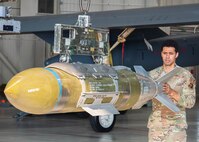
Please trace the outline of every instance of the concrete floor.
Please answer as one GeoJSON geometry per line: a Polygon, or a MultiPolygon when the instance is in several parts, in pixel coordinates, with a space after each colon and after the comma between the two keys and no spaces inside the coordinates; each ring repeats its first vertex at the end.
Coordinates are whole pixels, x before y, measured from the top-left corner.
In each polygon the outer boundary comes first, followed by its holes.
{"type": "MultiPolygon", "coordinates": [[[[0,142],[81,142],[128,142],[147,142],[147,136],[148,130],[146,126],[148,117],[151,110],[151,107],[144,107],[139,110],[133,110],[129,111],[124,115],[118,115],[114,129],[108,133],[98,133],[93,131],[91,127],[88,119],[83,119],[78,117],[74,114],[67,114],[47,115],[37,116],[33,115],[25,117],[22,121],[17,121],[13,116],[18,112],[15,108],[11,107],[0,107],[0,142]]],[[[187,116],[189,127],[188,132],[188,142],[199,142],[199,100],[193,109],[187,111],[187,116]]]]}

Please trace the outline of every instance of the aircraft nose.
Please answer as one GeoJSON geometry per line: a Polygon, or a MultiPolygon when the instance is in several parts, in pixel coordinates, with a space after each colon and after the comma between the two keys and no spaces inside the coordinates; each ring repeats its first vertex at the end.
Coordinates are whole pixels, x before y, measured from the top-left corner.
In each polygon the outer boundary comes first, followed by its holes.
{"type": "Polygon", "coordinates": [[[58,98],[59,92],[59,85],[55,77],[47,70],[43,68],[32,68],[34,69],[29,69],[19,73],[14,76],[8,83],[4,91],[5,94],[10,103],[14,106],[20,110],[28,113],[37,114],[44,114],[50,112],[54,107],[58,98]]]}

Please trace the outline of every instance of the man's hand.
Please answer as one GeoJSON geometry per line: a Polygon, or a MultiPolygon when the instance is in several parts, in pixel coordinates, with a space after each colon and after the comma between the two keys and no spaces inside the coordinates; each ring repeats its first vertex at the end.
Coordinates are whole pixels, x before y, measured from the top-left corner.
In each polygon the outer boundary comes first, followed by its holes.
{"type": "Polygon", "coordinates": [[[168,94],[169,98],[173,100],[174,102],[178,102],[179,98],[180,100],[180,95],[177,93],[179,92],[177,92],[171,88],[169,84],[168,83],[164,83],[163,86],[163,92],[166,94],[168,94]]]}
{"type": "Polygon", "coordinates": [[[170,93],[171,95],[172,89],[168,83],[164,83],[163,86],[163,91],[164,93],[169,95],[170,93]]]}

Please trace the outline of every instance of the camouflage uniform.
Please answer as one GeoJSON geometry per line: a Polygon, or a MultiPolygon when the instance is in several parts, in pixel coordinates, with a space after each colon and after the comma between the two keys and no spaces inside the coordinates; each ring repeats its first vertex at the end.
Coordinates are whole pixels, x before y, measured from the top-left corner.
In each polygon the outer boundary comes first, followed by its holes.
{"type": "MultiPolygon", "coordinates": [[[[167,82],[171,87],[173,89],[178,92],[180,96],[180,100],[177,102],[173,100],[174,103],[179,107],[181,111],[179,113],[175,113],[170,110],[165,106],[155,99],[152,100],[152,112],[149,118],[148,124],[149,132],[149,142],[186,142],[186,127],[187,129],[186,114],[185,109],[187,108],[191,108],[194,106],[195,102],[195,80],[191,73],[185,69],[181,68],[181,70],[167,82]]],[[[158,68],[153,70],[149,73],[151,77],[155,80],[156,80],[165,74],[162,66],[158,68]]]]}

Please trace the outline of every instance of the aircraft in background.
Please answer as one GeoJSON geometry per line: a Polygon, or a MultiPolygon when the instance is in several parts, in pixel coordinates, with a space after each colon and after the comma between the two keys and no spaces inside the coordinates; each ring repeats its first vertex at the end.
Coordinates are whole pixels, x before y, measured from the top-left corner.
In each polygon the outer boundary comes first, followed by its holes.
{"type": "MultiPolygon", "coordinates": [[[[118,41],[118,35],[126,28],[135,28],[133,31],[126,39],[125,44],[122,49],[122,43],[112,51],[113,65],[124,65],[129,67],[133,69],[133,65],[142,65],[147,71],[161,65],[160,52],[160,46],[163,40],[171,38],[176,40],[179,44],[181,48],[180,56],[177,62],[180,66],[190,66],[199,65],[199,60],[196,58],[199,54],[199,50],[198,45],[199,37],[197,32],[189,35],[170,36],[163,31],[157,27],[164,26],[191,25],[199,25],[199,4],[189,4],[187,5],[170,6],[160,7],[145,8],[133,9],[119,10],[98,12],[89,12],[89,16],[91,17],[92,27],[103,28],[109,29],[110,33],[110,38],[109,40],[111,45],[118,41]],[[144,39],[146,39],[153,46],[153,51],[149,50],[144,39]]],[[[54,39],[54,25],[57,23],[72,25],[74,25],[79,14],[80,13],[70,14],[53,15],[41,16],[21,17],[17,17],[14,19],[21,21],[21,34],[33,33],[43,39],[49,43],[53,45],[54,39]]],[[[54,57],[54,58],[47,60],[47,64],[57,61],[59,57],[54,57]]]]}

